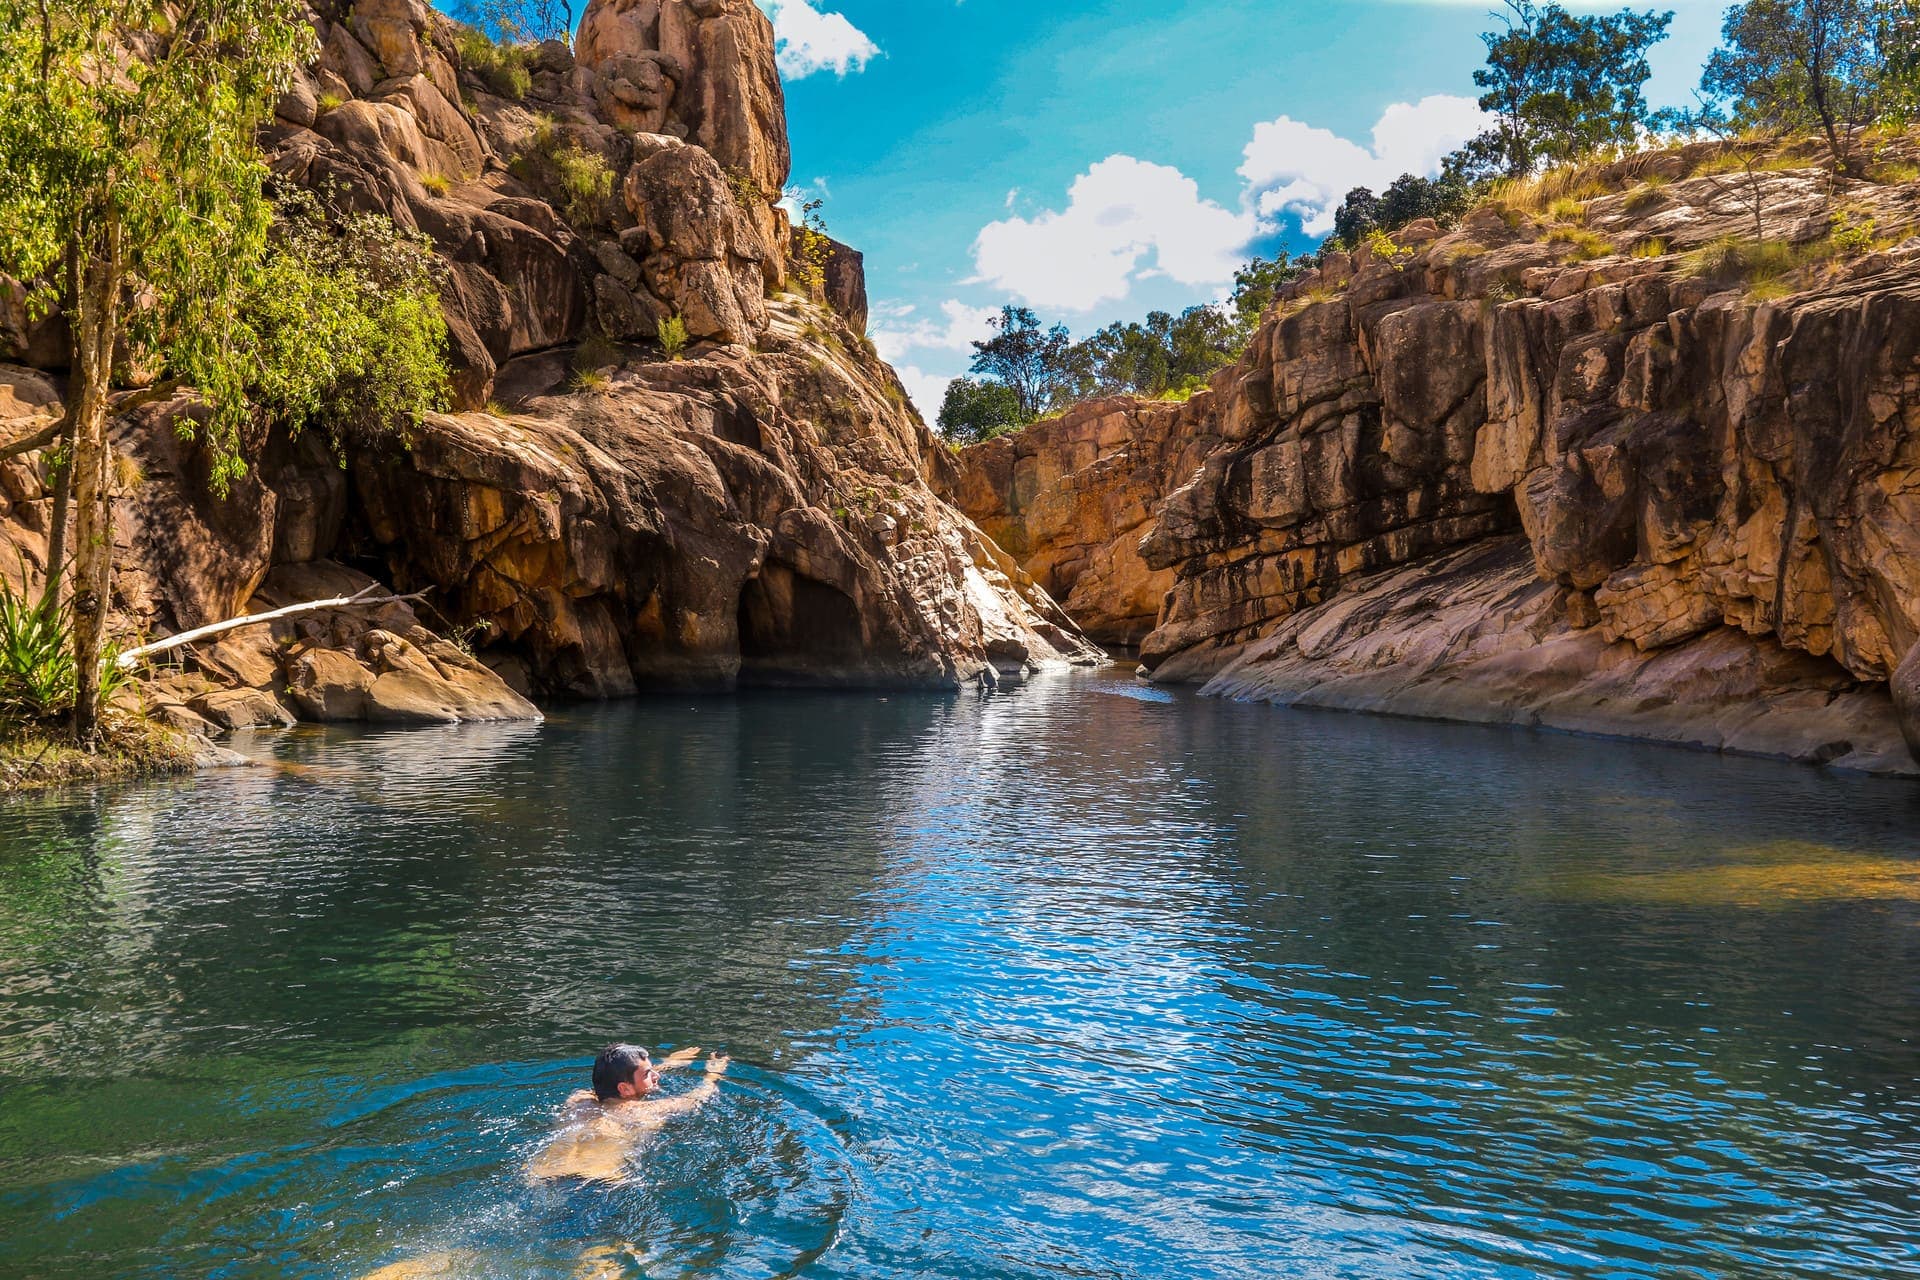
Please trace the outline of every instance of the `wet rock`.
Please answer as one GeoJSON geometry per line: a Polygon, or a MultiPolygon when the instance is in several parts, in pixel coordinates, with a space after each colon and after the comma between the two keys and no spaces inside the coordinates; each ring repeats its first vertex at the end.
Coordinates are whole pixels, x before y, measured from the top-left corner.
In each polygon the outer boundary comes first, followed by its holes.
{"type": "Polygon", "coordinates": [[[1915,760],[1920,762],[1920,645],[1916,645],[1908,654],[1894,674],[1890,683],[1892,700],[1898,714],[1901,730],[1915,760]]]}

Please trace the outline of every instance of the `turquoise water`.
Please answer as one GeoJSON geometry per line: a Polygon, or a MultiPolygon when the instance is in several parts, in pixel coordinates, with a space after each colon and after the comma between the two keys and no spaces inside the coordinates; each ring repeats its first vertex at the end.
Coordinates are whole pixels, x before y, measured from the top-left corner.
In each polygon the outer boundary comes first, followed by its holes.
{"type": "Polygon", "coordinates": [[[613,1247],[627,1274],[666,1277],[1920,1277],[1920,787],[1652,748],[1220,704],[1087,673],[993,696],[756,695],[562,710],[547,726],[262,736],[247,748],[280,767],[0,808],[0,1277],[354,1277],[387,1263],[461,1250],[461,1276],[571,1277],[582,1253],[613,1247]],[[650,1141],[621,1188],[529,1187],[520,1172],[595,1049],[614,1038],[729,1049],[735,1062],[719,1100],[650,1141]]]}

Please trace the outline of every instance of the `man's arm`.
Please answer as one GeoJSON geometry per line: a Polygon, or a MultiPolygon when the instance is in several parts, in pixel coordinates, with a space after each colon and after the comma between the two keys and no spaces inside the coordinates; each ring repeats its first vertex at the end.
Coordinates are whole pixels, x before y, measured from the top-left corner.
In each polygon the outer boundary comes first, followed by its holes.
{"type": "Polygon", "coordinates": [[[688,1093],[675,1098],[663,1099],[648,1103],[644,1110],[648,1122],[664,1119],[696,1110],[717,1094],[720,1078],[725,1072],[731,1060],[724,1054],[714,1054],[707,1059],[702,1082],[688,1093]]]}
{"type": "Polygon", "coordinates": [[[689,1066],[699,1057],[701,1050],[699,1046],[694,1046],[675,1051],[657,1064],[657,1069],[661,1071],[683,1068],[689,1066]]]}

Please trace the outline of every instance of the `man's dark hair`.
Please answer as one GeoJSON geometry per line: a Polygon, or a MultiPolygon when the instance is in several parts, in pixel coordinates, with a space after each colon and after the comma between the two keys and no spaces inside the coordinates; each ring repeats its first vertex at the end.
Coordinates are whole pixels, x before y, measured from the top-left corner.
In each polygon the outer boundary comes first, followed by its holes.
{"type": "Polygon", "coordinates": [[[605,1048],[597,1057],[592,1068],[592,1085],[597,1098],[603,1102],[619,1098],[619,1085],[632,1082],[637,1071],[651,1061],[647,1049],[627,1044],[618,1044],[605,1048]]]}

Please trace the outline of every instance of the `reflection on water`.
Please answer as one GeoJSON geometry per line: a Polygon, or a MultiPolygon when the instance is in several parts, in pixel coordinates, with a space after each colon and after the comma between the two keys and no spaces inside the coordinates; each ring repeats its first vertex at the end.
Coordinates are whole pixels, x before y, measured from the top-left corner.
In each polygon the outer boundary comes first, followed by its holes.
{"type": "Polygon", "coordinates": [[[276,734],[252,743],[280,767],[0,810],[0,1276],[355,1277],[396,1263],[468,1276],[1918,1276],[1920,807],[1913,787],[1655,749],[1233,706],[1082,674],[990,697],[769,695],[565,711],[544,727],[276,734]],[[594,1049],[611,1038],[728,1048],[736,1061],[719,1101],[649,1141],[620,1189],[528,1185],[522,1171],[594,1049]]]}
{"type": "Polygon", "coordinates": [[[1716,906],[1766,909],[1851,900],[1920,903],[1920,859],[1866,855],[1806,841],[1778,841],[1754,847],[1717,850],[1710,865],[1674,867],[1666,870],[1600,874],[1572,872],[1552,877],[1549,883],[1562,894],[1588,900],[1687,906],[1716,906]]]}

